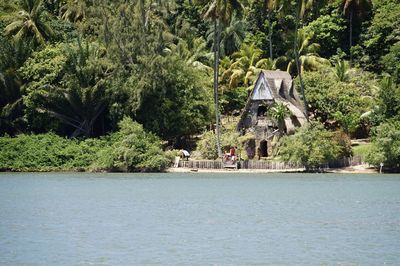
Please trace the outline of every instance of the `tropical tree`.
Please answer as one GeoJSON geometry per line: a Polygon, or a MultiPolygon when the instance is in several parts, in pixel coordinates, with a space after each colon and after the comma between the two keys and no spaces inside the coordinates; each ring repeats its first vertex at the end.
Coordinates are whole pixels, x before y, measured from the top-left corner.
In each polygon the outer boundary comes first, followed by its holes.
{"type": "Polygon", "coordinates": [[[298,34],[296,39],[298,44],[296,46],[298,50],[296,52],[292,49],[288,50],[285,57],[283,56],[277,59],[277,64],[282,66],[282,63],[287,63],[287,71],[293,73],[298,61],[300,71],[298,74],[302,75],[304,71],[314,71],[319,69],[324,66],[330,66],[329,60],[328,60],[319,56],[318,52],[320,48],[320,45],[312,42],[313,37],[312,34],[303,30],[299,30],[298,34]]]}
{"type": "Polygon", "coordinates": [[[22,93],[21,88],[23,84],[23,80],[18,70],[30,55],[32,51],[32,46],[30,42],[19,42],[4,36],[0,36],[0,96],[0,136],[4,133],[14,134],[22,131],[24,123],[23,114],[22,93]]]}
{"type": "Polygon", "coordinates": [[[209,1],[199,1],[204,3],[206,3],[206,11],[204,15],[205,18],[213,21],[214,25],[214,90],[214,101],[216,117],[217,148],[219,157],[222,157],[222,152],[220,142],[220,122],[218,100],[218,73],[220,53],[219,47],[220,39],[220,29],[221,25],[227,25],[230,21],[232,17],[235,13],[240,13],[243,8],[239,0],[213,0],[209,1]]]}
{"type": "Polygon", "coordinates": [[[272,36],[274,24],[272,20],[272,16],[274,12],[278,12],[277,13],[281,12],[284,6],[284,5],[288,5],[287,1],[283,0],[264,0],[264,6],[263,11],[268,13],[267,14],[268,34],[269,52],[269,56],[272,60],[274,58],[273,55],[273,47],[272,36]]]}
{"type": "Polygon", "coordinates": [[[13,0],[2,0],[0,4],[0,18],[4,16],[6,16],[10,14],[10,13],[14,13],[19,8],[17,4],[18,4],[17,1],[13,0]]]}
{"type": "Polygon", "coordinates": [[[104,120],[99,120],[107,109],[108,98],[107,91],[109,79],[113,69],[113,65],[105,58],[104,49],[95,43],[88,43],[82,44],[79,40],[77,45],[69,45],[61,44],[53,46],[48,46],[40,51],[33,54],[33,55],[20,70],[24,78],[29,81],[26,87],[27,94],[24,99],[24,103],[27,107],[27,117],[31,124],[35,124],[34,120],[41,119],[39,127],[44,127],[43,123],[49,122],[55,118],[66,127],[65,132],[74,137],[79,136],[91,136],[105,133],[105,128],[101,126],[104,120]],[[94,127],[97,121],[100,128],[96,131],[94,127]]]}
{"type": "Polygon", "coordinates": [[[279,132],[280,136],[282,136],[284,132],[285,126],[285,120],[290,114],[290,112],[286,105],[283,103],[275,103],[268,111],[269,116],[274,120],[278,127],[279,132]]]}
{"type": "Polygon", "coordinates": [[[295,61],[296,65],[297,73],[299,79],[301,90],[301,92],[304,104],[305,115],[307,120],[308,120],[308,106],[307,101],[305,95],[304,83],[303,83],[301,67],[300,59],[300,55],[299,34],[299,28],[303,18],[304,18],[306,11],[312,8],[315,0],[296,0],[295,22],[294,39],[294,49],[293,47],[295,61]]]}
{"type": "Polygon", "coordinates": [[[176,56],[180,58],[185,61],[188,66],[194,67],[202,71],[208,72],[213,69],[208,66],[210,61],[210,57],[213,55],[206,50],[207,45],[203,38],[199,37],[192,40],[190,45],[186,40],[180,39],[177,44],[172,44],[167,48],[163,49],[167,54],[171,54],[176,56]]]}
{"type": "Polygon", "coordinates": [[[279,153],[284,161],[293,162],[306,166],[306,170],[312,170],[331,160],[336,159],[341,155],[342,148],[335,138],[335,134],[325,129],[322,124],[314,121],[299,129],[294,135],[284,137],[281,142],[279,153]]]}
{"type": "Polygon", "coordinates": [[[274,69],[275,67],[274,61],[269,58],[262,58],[262,50],[256,47],[254,43],[250,44],[243,44],[240,50],[233,54],[233,60],[230,65],[230,67],[225,70],[222,75],[222,80],[226,80],[229,85],[229,88],[233,88],[239,86],[237,85],[242,84],[245,86],[249,86],[256,78],[262,69],[274,69]]]}
{"type": "Polygon", "coordinates": [[[356,19],[358,23],[362,22],[367,16],[371,10],[372,8],[372,4],[371,0],[342,0],[343,8],[343,12],[345,16],[348,16],[349,20],[349,40],[350,62],[351,65],[352,61],[352,53],[351,49],[353,45],[353,30],[354,18],[356,19]]]}
{"type": "Polygon", "coordinates": [[[72,22],[82,21],[86,16],[86,11],[87,7],[85,1],[83,0],[67,0],[65,4],[61,6],[60,11],[60,15],[62,19],[68,20],[72,22]]]}
{"type": "Polygon", "coordinates": [[[40,44],[44,44],[45,40],[52,36],[53,32],[49,25],[43,20],[42,16],[46,10],[43,7],[43,0],[23,0],[21,6],[22,10],[18,11],[13,18],[14,21],[8,25],[5,29],[6,34],[13,35],[18,40],[26,38],[30,39],[33,38],[36,42],[40,44]]]}
{"type": "Polygon", "coordinates": [[[366,161],[379,167],[380,163],[384,163],[384,166],[399,171],[400,169],[400,124],[399,120],[394,120],[383,123],[374,129],[376,132],[372,138],[372,149],[367,155],[366,161]]]}
{"type": "MultiPolygon", "coordinates": [[[[220,30],[221,33],[219,46],[220,52],[221,57],[225,56],[229,56],[238,50],[239,50],[245,38],[246,32],[246,26],[243,20],[238,19],[235,14],[230,21],[229,25],[220,30]]],[[[214,28],[210,28],[207,34],[207,41],[213,43],[211,48],[214,48],[214,42],[213,44],[214,34],[214,28]]]]}
{"type": "Polygon", "coordinates": [[[148,130],[155,133],[164,139],[169,141],[171,145],[181,146],[182,142],[187,136],[202,132],[209,123],[212,116],[212,98],[209,79],[206,74],[192,66],[188,66],[177,54],[172,55],[147,57],[143,58],[146,63],[145,69],[141,72],[139,76],[133,75],[129,76],[129,82],[124,87],[128,89],[129,104],[131,109],[131,113],[138,122],[142,124],[148,130]]]}

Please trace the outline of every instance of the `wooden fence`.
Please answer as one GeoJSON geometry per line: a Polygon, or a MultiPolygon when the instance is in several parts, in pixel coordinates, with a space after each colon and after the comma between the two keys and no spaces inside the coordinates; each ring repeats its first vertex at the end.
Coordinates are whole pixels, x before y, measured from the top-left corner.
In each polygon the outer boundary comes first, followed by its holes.
{"type": "Polygon", "coordinates": [[[201,160],[197,161],[180,161],[179,163],[179,167],[187,168],[204,169],[223,169],[223,166],[222,161],[206,160],[201,160]]]}
{"type": "MultiPolygon", "coordinates": [[[[280,170],[286,170],[303,168],[304,166],[294,163],[289,162],[269,161],[246,160],[238,162],[238,168],[243,169],[257,169],[280,170]]],[[[206,160],[190,160],[188,161],[179,161],[179,167],[185,168],[198,169],[223,169],[224,167],[222,161],[206,160]]],[[[347,157],[342,159],[338,160],[331,161],[326,164],[321,166],[320,168],[339,168],[358,165],[362,163],[362,157],[347,157]]]]}
{"type": "Polygon", "coordinates": [[[340,168],[345,167],[354,166],[362,164],[362,157],[358,156],[354,156],[356,157],[345,157],[341,159],[337,160],[330,161],[328,164],[324,165],[324,168],[340,168]]]}
{"type": "Polygon", "coordinates": [[[264,169],[275,170],[279,170],[296,169],[304,167],[298,164],[287,162],[289,163],[284,162],[274,161],[263,161],[251,160],[247,160],[245,161],[241,161],[240,164],[240,168],[243,169],[264,169]]]}

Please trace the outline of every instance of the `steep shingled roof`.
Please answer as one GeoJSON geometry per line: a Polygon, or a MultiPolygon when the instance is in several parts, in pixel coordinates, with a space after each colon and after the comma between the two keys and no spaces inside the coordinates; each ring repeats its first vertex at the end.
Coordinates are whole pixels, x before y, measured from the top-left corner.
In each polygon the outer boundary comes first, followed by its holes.
{"type": "MultiPolygon", "coordinates": [[[[242,120],[249,109],[252,101],[263,100],[272,100],[286,105],[290,111],[297,119],[302,126],[307,121],[304,112],[304,106],[294,86],[293,81],[289,73],[284,71],[280,71],[262,70],[251,92],[242,115],[241,123],[240,121],[237,129],[240,129],[242,120]]],[[[285,122],[287,130],[290,131],[295,128],[290,118],[287,118],[285,122]]]]}

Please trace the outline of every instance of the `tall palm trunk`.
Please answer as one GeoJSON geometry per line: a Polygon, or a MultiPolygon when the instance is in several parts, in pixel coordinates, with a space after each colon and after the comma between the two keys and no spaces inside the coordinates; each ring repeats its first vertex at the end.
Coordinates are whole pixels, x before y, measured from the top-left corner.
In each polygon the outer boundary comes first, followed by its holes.
{"type": "Polygon", "coordinates": [[[218,83],[219,61],[219,25],[218,20],[216,17],[214,20],[214,103],[215,107],[216,129],[216,138],[218,157],[220,158],[222,157],[222,153],[220,141],[220,122],[218,98],[218,83]]]}
{"type": "Polygon", "coordinates": [[[350,62],[350,67],[352,64],[352,50],[351,50],[353,42],[353,11],[353,7],[350,8],[349,19],[349,46],[350,62]]]}
{"type": "Polygon", "coordinates": [[[269,47],[270,59],[273,60],[273,54],[272,37],[272,33],[273,27],[271,19],[271,11],[269,11],[268,16],[269,31],[268,35],[269,47]]]}
{"type": "Polygon", "coordinates": [[[304,85],[303,81],[302,76],[299,58],[298,36],[298,33],[300,21],[300,10],[301,0],[297,0],[296,13],[295,30],[294,35],[295,33],[294,40],[294,49],[296,66],[300,83],[302,97],[303,97],[305,116],[307,121],[309,120],[308,113],[308,104],[305,96],[304,85]]]}
{"type": "Polygon", "coordinates": [[[273,60],[272,35],[272,29],[273,29],[272,25],[271,16],[271,12],[272,12],[269,7],[269,2],[268,0],[264,0],[263,17],[267,16],[268,26],[268,33],[269,51],[269,57],[273,60]],[[265,13],[268,12],[268,14],[265,13]]]}

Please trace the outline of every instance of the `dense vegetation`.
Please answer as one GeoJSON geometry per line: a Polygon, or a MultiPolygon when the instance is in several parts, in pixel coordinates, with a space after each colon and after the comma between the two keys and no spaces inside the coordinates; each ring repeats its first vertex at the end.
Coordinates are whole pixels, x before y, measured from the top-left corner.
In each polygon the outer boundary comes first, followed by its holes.
{"type": "Polygon", "coordinates": [[[153,134],[146,133],[141,125],[126,117],[119,123],[120,129],[116,132],[110,135],[98,139],[88,138],[84,140],[68,139],[58,136],[52,133],[33,135],[19,135],[14,138],[4,137],[0,138],[0,170],[7,171],[84,171],[88,170],[95,171],[105,171],[109,170],[120,171],[159,171],[168,166],[172,158],[173,153],[165,153],[161,148],[161,140],[153,134]]]}
{"type": "MultiPolygon", "coordinates": [[[[245,103],[250,88],[261,69],[286,69],[296,80],[296,84],[307,104],[310,119],[322,125],[302,129],[292,137],[284,138],[279,153],[285,159],[298,161],[301,156],[295,158],[291,146],[310,148],[309,137],[314,136],[313,144],[328,136],[344,136],[338,143],[349,137],[371,138],[373,148],[367,159],[376,165],[382,162],[388,167],[399,168],[400,100],[400,2],[391,0],[332,0],[328,1],[306,0],[173,0],[159,1],[136,0],[4,0],[0,2],[0,134],[0,170],[58,170],[101,169],[156,170],[165,168],[169,162],[163,148],[186,148],[194,137],[208,130],[216,130],[226,134],[227,128],[219,128],[220,112],[224,117],[239,113],[245,103]],[[213,69],[218,69],[218,84],[213,83],[213,69]],[[215,58],[221,58],[216,66],[215,58]]],[[[218,157],[214,133],[208,132],[199,143],[199,150],[208,158],[218,157]]],[[[321,162],[344,154],[342,149],[330,144],[327,156],[308,154],[321,162]]],[[[238,135],[222,136],[222,146],[242,143],[238,135]]]]}

